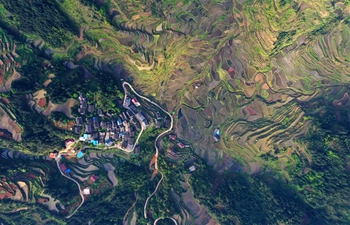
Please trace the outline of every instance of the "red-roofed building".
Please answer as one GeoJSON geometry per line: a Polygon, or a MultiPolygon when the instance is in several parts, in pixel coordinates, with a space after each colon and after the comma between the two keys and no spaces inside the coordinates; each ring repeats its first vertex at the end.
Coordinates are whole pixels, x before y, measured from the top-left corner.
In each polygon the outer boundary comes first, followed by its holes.
{"type": "Polygon", "coordinates": [[[185,146],[182,142],[178,142],[177,144],[179,148],[180,147],[181,149],[185,148],[185,146]]]}
{"type": "Polygon", "coordinates": [[[65,146],[67,147],[72,144],[74,143],[74,139],[68,139],[66,140],[65,141],[65,146]]]}
{"type": "Polygon", "coordinates": [[[94,182],[97,180],[98,180],[98,175],[97,177],[94,173],[90,178],[91,181],[94,182]]]}
{"type": "Polygon", "coordinates": [[[60,167],[62,171],[66,171],[67,169],[67,167],[65,163],[62,163],[60,166],[60,167]]]}
{"type": "Polygon", "coordinates": [[[51,153],[50,152],[49,157],[53,159],[57,157],[57,153],[51,153]]]}
{"type": "Polygon", "coordinates": [[[169,137],[171,140],[176,140],[176,135],[174,134],[170,134],[169,137]]]}
{"type": "Polygon", "coordinates": [[[139,107],[141,105],[135,97],[132,99],[132,103],[137,107],[139,107]]]}

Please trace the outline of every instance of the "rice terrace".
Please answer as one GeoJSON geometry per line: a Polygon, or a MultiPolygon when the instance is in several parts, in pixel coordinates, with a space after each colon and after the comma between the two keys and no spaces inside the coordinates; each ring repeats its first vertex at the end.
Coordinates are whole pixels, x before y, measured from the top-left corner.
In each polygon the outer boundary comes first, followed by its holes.
{"type": "Polygon", "coordinates": [[[143,0],[2,0],[0,5],[0,224],[57,224],[61,225],[90,224],[154,225],[283,224],[350,224],[350,110],[349,106],[350,80],[350,1],[346,0],[185,0],[143,0]]]}

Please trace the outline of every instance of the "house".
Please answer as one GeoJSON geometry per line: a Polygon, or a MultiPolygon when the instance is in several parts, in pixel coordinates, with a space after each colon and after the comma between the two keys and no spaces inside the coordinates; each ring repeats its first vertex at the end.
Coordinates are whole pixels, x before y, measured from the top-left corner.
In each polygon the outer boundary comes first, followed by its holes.
{"type": "Polygon", "coordinates": [[[93,125],[95,129],[99,129],[100,125],[99,127],[99,122],[97,117],[93,117],[92,120],[93,125]]]}
{"type": "Polygon", "coordinates": [[[101,128],[106,128],[106,122],[101,122],[100,125],[101,128]]]}
{"type": "Polygon", "coordinates": [[[89,104],[88,107],[88,112],[90,113],[94,113],[95,109],[95,105],[93,104],[89,104]]]}
{"type": "Polygon", "coordinates": [[[141,146],[137,145],[134,150],[135,150],[135,154],[138,155],[140,154],[140,147],[141,146]]]}
{"type": "Polygon", "coordinates": [[[127,96],[125,100],[125,104],[127,107],[130,106],[131,102],[131,100],[129,96],[127,96]]]}
{"type": "Polygon", "coordinates": [[[136,113],[137,110],[135,106],[134,105],[130,105],[129,108],[130,108],[132,112],[136,113]]]}
{"type": "Polygon", "coordinates": [[[98,116],[103,117],[104,115],[102,109],[98,109],[97,112],[98,112],[98,116]]]}
{"type": "Polygon", "coordinates": [[[117,121],[117,125],[120,126],[122,125],[122,121],[121,118],[118,118],[117,121]]]}
{"type": "Polygon", "coordinates": [[[87,124],[86,123],[85,128],[86,133],[91,133],[92,131],[92,129],[91,124],[87,124]]]}
{"type": "Polygon", "coordinates": [[[79,159],[83,157],[84,153],[85,152],[80,151],[77,155],[78,160],[79,159]]]}
{"type": "Polygon", "coordinates": [[[99,132],[100,139],[101,138],[105,138],[106,133],[104,132],[99,132]]]}
{"type": "Polygon", "coordinates": [[[74,143],[74,139],[66,139],[65,142],[65,146],[67,147],[73,144],[74,143]]]}
{"type": "Polygon", "coordinates": [[[90,195],[90,188],[88,187],[84,189],[83,192],[84,195],[90,195]]]}
{"type": "Polygon", "coordinates": [[[93,121],[92,118],[86,118],[86,123],[88,124],[92,124],[93,121]]]}
{"type": "Polygon", "coordinates": [[[214,131],[214,135],[213,136],[215,141],[218,142],[220,139],[220,132],[219,128],[216,128],[214,131]]]}
{"type": "Polygon", "coordinates": [[[156,119],[158,120],[162,120],[162,118],[158,110],[156,113],[156,119]]]}
{"type": "Polygon", "coordinates": [[[75,120],[77,126],[81,126],[83,123],[83,121],[82,117],[76,117],[75,120]]]}
{"type": "Polygon", "coordinates": [[[51,159],[55,159],[57,157],[57,153],[50,153],[49,156],[51,159]]]}
{"type": "Polygon", "coordinates": [[[106,125],[107,130],[111,130],[112,129],[112,125],[111,122],[107,122],[106,125]]]}
{"type": "Polygon", "coordinates": [[[60,169],[63,171],[66,171],[67,169],[67,167],[65,163],[63,163],[60,165],[60,169]]]}
{"type": "Polygon", "coordinates": [[[81,101],[86,100],[86,96],[85,93],[81,93],[79,96],[79,101],[81,101]]]}
{"type": "Polygon", "coordinates": [[[169,136],[169,140],[170,139],[174,141],[176,140],[176,135],[174,134],[170,134],[169,136]]]}
{"type": "Polygon", "coordinates": [[[143,127],[145,128],[149,126],[149,121],[146,119],[145,118],[142,122],[143,127]]]}
{"type": "Polygon", "coordinates": [[[109,138],[110,139],[106,140],[105,145],[109,147],[113,145],[114,141],[113,139],[109,138]]]}
{"type": "Polygon", "coordinates": [[[132,138],[136,137],[135,136],[135,131],[130,131],[129,133],[129,137],[132,138]]]}
{"type": "Polygon", "coordinates": [[[113,137],[113,139],[117,140],[119,136],[119,132],[114,132],[113,137]]]}
{"type": "Polygon", "coordinates": [[[85,113],[86,109],[84,108],[79,108],[78,111],[81,115],[85,115],[85,113]]]}
{"type": "Polygon", "coordinates": [[[103,144],[105,141],[104,137],[100,137],[99,141],[97,141],[101,144],[103,144]]]}
{"type": "Polygon", "coordinates": [[[128,121],[128,116],[124,113],[126,112],[122,112],[122,114],[126,121],[127,119],[128,121]]]}
{"type": "Polygon", "coordinates": [[[140,121],[146,120],[145,119],[145,118],[141,111],[136,114],[136,118],[140,121]]]}
{"type": "Polygon", "coordinates": [[[141,105],[136,98],[135,96],[132,100],[132,103],[137,107],[139,107],[141,105]]]}
{"type": "Polygon", "coordinates": [[[157,120],[156,123],[156,128],[160,128],[162,124],[161,120],[157,120]]]}
{"type": "Polygon", "coordinates": [[[127,141],[123,141],[122,144],[122,148],[126,149],[125,148],[127,147],[128,143],[127,141]]]}
{"type": "Polygon", "coordinates": [[[131,110],[127,110],[126,113],[127,116],[131,119],[132,118],[134,114],[131,110]]]}
{"type": "Polygon", "coordinates": [[[74,129],[74,131],[76,134],[80,134],[82,129],[81,126],[75,126],[74,129]]]}
{"type": "Polygon", "coordinates": [[[164,127],[169,128],[170,126],[170,120],[166,118],[164,118],[164,127]]]}
{"type": "Polygon", "coordinates": [[[99,141],[97,140],[92,140],[91,143],[95,146],[97,146],[99,143],[99,141]]]}
{"type": "Polygon", "coordinates": [[[96,181],[100,178],[94,174],[92,175],[91,175],[90,179],[93,183],[94,182],[96,181]]]}
{"type": "Polygon", "coordinates": [[[196,168],[193,164],[190,168],[189,166],[189,171],[192,172],[196,170],[196,168]]]}
{"type": "Polygon", "coordinates": [[[87,102],[88,101],[84,100],[80,102],[80,108],[85,108],[86,110],[87,106],[87,102]]]}
{"type": "Polygon", "coordinates": [[[179,142],[177,143],[178,147],[180,147],[182,149],[186,146],[181,142],[179,142]]]}
{"type": "Polygon", "coordinates": [[[122,113],[120,115],[119,113],[119,117],[123,120],[126,120],[127,119],[122,113]]]}

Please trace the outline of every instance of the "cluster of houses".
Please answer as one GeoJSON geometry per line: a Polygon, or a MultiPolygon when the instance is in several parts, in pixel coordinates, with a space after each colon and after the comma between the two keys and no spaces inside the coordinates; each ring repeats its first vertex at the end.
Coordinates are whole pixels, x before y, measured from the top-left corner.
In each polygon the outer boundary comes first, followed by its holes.
{"type": "Polygon", "coordinates": [[[182,149],[187,147],[191,147],[189,145],[185,145],[185,144],[179,141],[177,141],[177,138],[175,134],[170,134],[169,137],[170,140],[175,141],[176,141],[178,147],[182,149]]]}
{"type": "MultiPolygon", "coordinates": [[[[93,104],[88,105],[85,94],[81,93],[79,97],[80,105],[79,112],[82,116],[75,118],[75,127],[74,129],[76,134],[81,134],[84,129],[84,135],[78,139],[81,141],[86,141],[96,146],[102,144],[109,147],[113,145],[115,141],[121,142],[121,147],[130,150],[134,149],[135,135],[136,131],[141,129],[140,123],[134,118],[134,113],[129,110],[127,112],[123,112],[116,116],[112,112],[108,111],[104,113],[101,108],[96,110],[93,104]],[[96,116],[82,118],[84,114],[86,109],[90,114],[96,116]],[[97,114],[94,112],[97,111],[97,114]]],[[[141,112],[139,112],[138,115],[143,116],[141,112]]],[[[148,122],[145,119],[144,122],[148,122]]]]}

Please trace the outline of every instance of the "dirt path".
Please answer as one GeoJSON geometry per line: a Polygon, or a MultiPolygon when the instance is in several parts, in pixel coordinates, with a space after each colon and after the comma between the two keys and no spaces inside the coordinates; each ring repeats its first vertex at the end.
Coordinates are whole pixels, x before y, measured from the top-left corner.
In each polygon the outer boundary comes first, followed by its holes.
{"type": "Polygon", "coordinates": [[[74,215],[83,204],[84,202],[84,198],[82,190],[81,192],[81,187],[79,183],[70,177],[64,174],[61,169],[59,165],[60,157],[62,153],[66,151],[66,149],[62,151],[58,154],[58,155],[55,160],[56,160],[56,163],[59,170],[61,174],[61,175],[71,180],[77,185],[79,189],[79,193],[81,197],[81,202],[80,204],[74,211],[71,215],[69,215],[66,217],[67,219],[74,215]]]}
{"type": "Polygon", "coordinates": [[[127,225],[126,222],[127,217],[129,213],[136,204],[138,200],[137,192],[134,192],[134,195],[136,199],[132,206],[129,208],[125,215],[123,219],[123,225],[127,225]]]}

